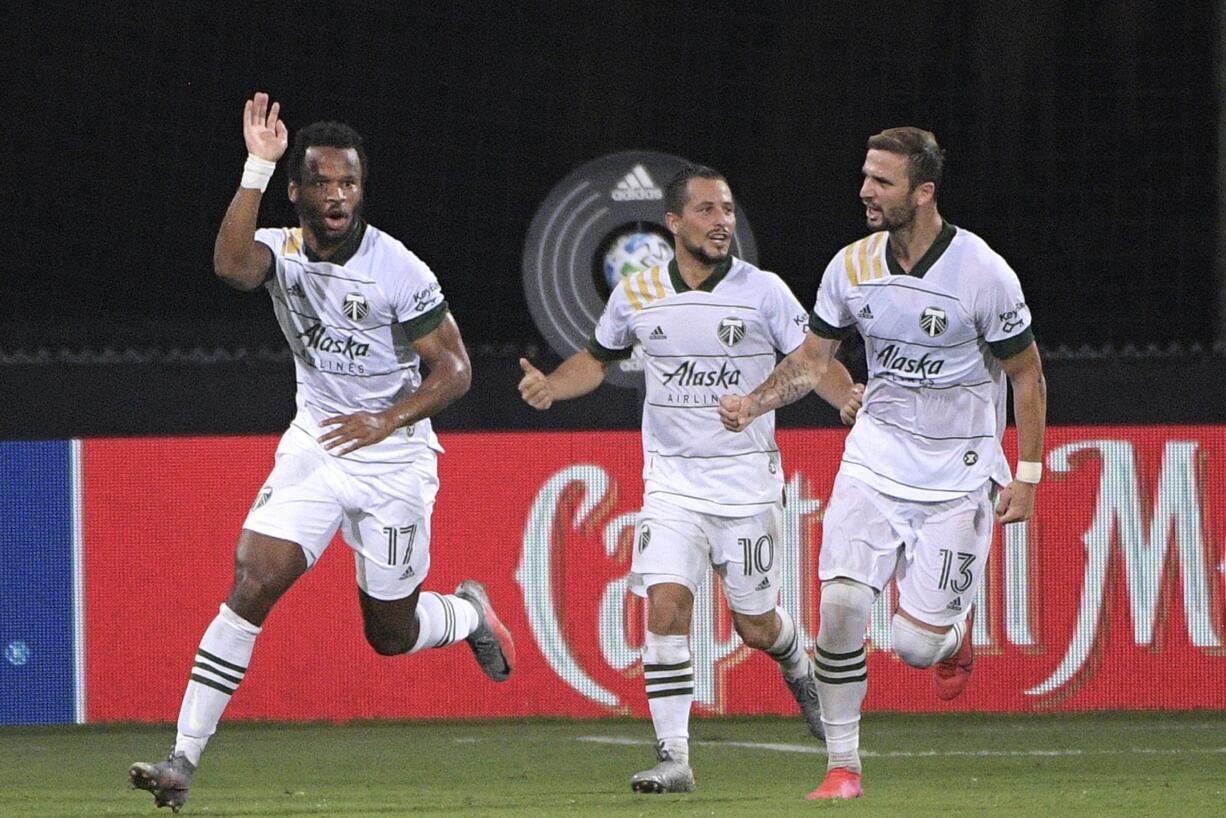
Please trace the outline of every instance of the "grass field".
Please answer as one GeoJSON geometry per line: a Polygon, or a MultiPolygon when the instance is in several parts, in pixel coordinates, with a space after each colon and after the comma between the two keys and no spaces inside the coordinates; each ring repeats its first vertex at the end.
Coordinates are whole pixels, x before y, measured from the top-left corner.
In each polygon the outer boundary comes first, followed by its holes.
{"type": "MultiPolygon", "coordinates": [[[[867,715],[862,726],[866,797],[849,803],[814,804],[802,798],[821,781],[826,756],[795,719],[695,719],[690,750],[699,790],[689,795],[634,795],[627,786],[630,774],[653,763],[649,723],[642,721],[518,721],[323,725],[225,724],[210,746],[182,816],[538,816],[561,815],[672,816],[777,816],[837,810],[839,815],[942,816],[1226,816],[1226,712],[1177,714],[1153,713],[1031,717],[867,715]]],[[[173,727],[111,726],[0,729],[0,814],[6,818],[170,815],[153,809],[151,794],[128,789],[125,770],[131,761],[160,759],[173,739],[173,727]]]]}

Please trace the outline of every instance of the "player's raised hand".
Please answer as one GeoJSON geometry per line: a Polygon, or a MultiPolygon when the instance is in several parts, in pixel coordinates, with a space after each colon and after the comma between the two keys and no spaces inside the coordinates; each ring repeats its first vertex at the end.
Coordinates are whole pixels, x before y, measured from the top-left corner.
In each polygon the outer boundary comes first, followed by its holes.
{"type": "Polygon", "coordinates": [[[519,362],[524,374],[518,386],[522,399],[532,407],[539,410],[546,410],[552,405],[553,395],[546,376],[526,359],[521,357],[519,362]]]}
{"type": "Polygon", "coordinates": [[[1014,480],[1009,486],[1001,490],[996,507],[996,521],[1001,524],[1006,524],[1025,521],[1033,516],[1035,500],[1035,484],[1014,480]]]}
{"type": "Polygon", "coordinates": [[[269,109],[269,94],[259,91],[245,104],[243,125],[245,142],[249,153],[262,159],[275,162],[284,154],[288,145],[288,134],[286,126],[279,118],[279,103],[274,101],[269,109]]]}
{"type": "Polygon", "coordinates": [[[751,402],[749,396],[735,395],[721,395],[718,410],[720,419],[725,428],[729,431],[738,433],[744,430],[754,420],[749,410],[751,402]]]}
{"type": "Polygon", "coordinates": [[[854,384],[851,389],[849,396],[840,409],[840,418],[843,423],[848,426],[854,425],[858,413],[863,404],[863,398],[865,387],[863,384],[854,384]]]}

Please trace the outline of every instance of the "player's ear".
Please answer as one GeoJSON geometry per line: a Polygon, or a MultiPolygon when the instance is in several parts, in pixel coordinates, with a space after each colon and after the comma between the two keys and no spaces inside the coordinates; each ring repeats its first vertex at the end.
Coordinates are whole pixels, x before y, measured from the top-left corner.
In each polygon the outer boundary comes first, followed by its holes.
{"type": "Polygon", "coordinates": [[[915,198],[915,204],[919,206],[924,206],[932,203],[935,198],[935,183],[931,181],[927,181],[916,187],[914,192],[915,198]]]}
{"type": "Polygon", "coordinates": [[[299,187],[293,180],[289,180],[287,187],[287,194],[290,202],[296,205],[298,196],[299,187]]]}
{"type": "Polygon", "coordinates": [[[665,227],[675,236],[679,233],[679,229],[678,225],[680,218],[677,214],[666,211],[664,215],[665,227]]]}

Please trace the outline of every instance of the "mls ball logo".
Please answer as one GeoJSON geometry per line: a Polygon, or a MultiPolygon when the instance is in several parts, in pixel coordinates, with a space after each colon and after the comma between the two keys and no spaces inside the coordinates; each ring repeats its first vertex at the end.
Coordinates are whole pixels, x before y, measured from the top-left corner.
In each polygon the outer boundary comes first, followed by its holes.
{"type": "Polygon", "coordinates": [[[930,307],[923,310],[920,319],[920,327],[928,336],[933,337],[939,336],[946,331],[948,322],[946,314],[944,310],[934,307],[930,307]]]}
{"type": "Polygon", "coordinates": [[[727,346],[734,346],[742,340],[745,334],[745,325],[743,320],[735,317],[729,317],[722,320],[719,325],[717,333],[720,340],[727,346]]]}
{"type": "Polygon", "coordinates": [[[253,511],[262,507],[267,504],[273,492],[273,487],[266,486],[259,492],[252,506],[253,511]]]}
{"type": "Polygon", "coordinates": [[[651,538],[651,532],[648,525],[643,525],[639,538],[638,549],[641,554],[649,545],[651,538]]]}
{"type": "Polygon", "coordinates": [[[342,307],[344,315],[353,321],[359,321],[366,317],[368,313],[368,304],[366,298],[360,294],[356,293],[351,293],[346,295],[342,307]]]}

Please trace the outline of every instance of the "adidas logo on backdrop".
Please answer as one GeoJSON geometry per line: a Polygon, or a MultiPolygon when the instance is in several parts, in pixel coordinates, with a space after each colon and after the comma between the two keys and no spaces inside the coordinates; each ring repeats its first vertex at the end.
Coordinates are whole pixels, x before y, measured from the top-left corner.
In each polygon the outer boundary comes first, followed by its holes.
{"type": "Polygon", "coordinates": [[[637,164],[620,180],[610,194],[613,201],[629,201],[662,200],[663,192],[656,184],[642,164],[637,164]]]}

